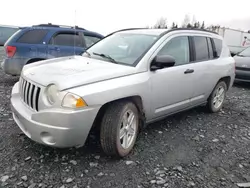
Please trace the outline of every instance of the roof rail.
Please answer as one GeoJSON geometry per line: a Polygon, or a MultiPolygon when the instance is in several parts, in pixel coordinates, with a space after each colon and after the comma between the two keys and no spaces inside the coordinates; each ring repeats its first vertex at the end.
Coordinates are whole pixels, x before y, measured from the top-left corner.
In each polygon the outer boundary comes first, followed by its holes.
{"type": "Polygon", "coordinates": [[[55,27],[59,28],[57,27],[67,28],[78,29],[82,30],[86,30],[86,29],[76,26],[72,26],[62,25],[58,25],[49,23],[47,24],[41,24],[31,26],[33,27],[55,27]]]}
{"type": "Polygon", "coordinates": [[[205,29],[197,28],[172,28],[174,29],[170,29],[170,31],[186,30],[190,30],[191,32],[191,30],[200,31],[207,32],[215,34],[219,34],[217,33],[216,32],[205,29]]]}
{"type": "Polygon", "coordinates": [[[71,27],[73,28],[82,30],[86,30],[87,29],[77,26],[73,26],[75,27],[71,27]]]}
{"type": "Polygon", "coordinates": [[[127,29],[123,29],[115,31],[107,35],[107,36],[110,35],[115,34],[113,33],[124,31],[134,30],[145,29],[149,29],[147,28],[125,28],[127,29]]]}
{"type": "MultiPolygon", "coordinates": [[[[218,35],[219,34],[213,31],[208,30],[199,28],[172,28],[174,29],[170,29],[164,32],[163,31],[163,35],[170,32],[175,31],[181,30],[200,31],[207,32],[211,33],[216,34],[218,35]]],[[[128,29],[123,29],[115,31],[107,35],[106,36],[106,37],[111,35],[117,32],[126,31],[132,30],[143,29],[151,29],[149,28],[126,28],[128,29]]],[[[157,27],[156,29],[158,29],[157,27]]]]}
{"type": "Polygon", "coordinates": [[[50,23],[46,24],[33,25],[33,27],[39,27],[37,26],[42,27],[59,27],[59,25],[55,25],[50,23]]]}

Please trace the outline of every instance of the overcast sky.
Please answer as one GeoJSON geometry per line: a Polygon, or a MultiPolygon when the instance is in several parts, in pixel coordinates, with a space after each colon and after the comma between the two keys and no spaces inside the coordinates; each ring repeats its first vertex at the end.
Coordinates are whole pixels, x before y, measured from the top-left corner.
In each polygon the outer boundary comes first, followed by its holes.
{"type": "Polygon", "coordinates": [[[228,26],[250,30],[250,13],[249,9],[250,5],[250,0],[239,0],[230,2],[225,0],[16,0],[6,1],[1,0],[0,24],[9,25],[16,25],[20,26],[51,22],[55,24],[70,25],[78,25],[87,29],[96,31],[102,34],[107,34],[115,30],[131,27],[144,27],[148,25],[154,25],[157,20],[161,17],[166,17],[170,26],[173,21],[175,21],[181,24],[184,18],[185,14],[189,14],[192,20],[194,14],[197,21],[203,21],[204,19],[206,25],[214,23],[222,23],[228,26]]]}

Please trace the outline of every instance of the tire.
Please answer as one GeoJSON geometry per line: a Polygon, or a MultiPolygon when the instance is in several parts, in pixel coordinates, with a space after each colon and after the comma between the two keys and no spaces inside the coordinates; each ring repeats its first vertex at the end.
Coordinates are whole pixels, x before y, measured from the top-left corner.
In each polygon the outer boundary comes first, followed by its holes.
{"type": "Polygon", "coordinates": [[[213,91],[209,97],[208,100],[207,107],[209,111],[210,112],[215,113],[221,110],[222,107],[224,103],[226,97],[227,87],[226,83],[224,81],[220,81],[215,87],[213,91]],[[222,91],[221,89],[223,89],[223,92],[220,96],[219,98],[219,93],[218,93],[220,89],[221,91],[222,93],[222,91]],[[216,101],[220,101],[218,103],[214,102],[216,101]],[[215,99],[216,98],[218,99],[215,99]]]}
{"type": "Polygon", "coordinates": [[[100,137],[101,145],[103,150],[107,155],[115,157],[125,157],[130,153],[133,148],[138,134],[139,124],[139,115],[137,107],[131,102],[116,102],[108,106],[103,116],[101,124],[100,137]],[[124,129],[123,121],[127,125],[125,120],[127,117],[127,123],[133,116],[134,114],[134,118],[131,122],[132,126],[128,126],[124,129]],[[121,133],[124,133],[124,137],[120,139],[121,133]],[[135,133],[132,135],[133,131],[135,133]],[[127,140],[127,142],[124,141],[127,140]]]}

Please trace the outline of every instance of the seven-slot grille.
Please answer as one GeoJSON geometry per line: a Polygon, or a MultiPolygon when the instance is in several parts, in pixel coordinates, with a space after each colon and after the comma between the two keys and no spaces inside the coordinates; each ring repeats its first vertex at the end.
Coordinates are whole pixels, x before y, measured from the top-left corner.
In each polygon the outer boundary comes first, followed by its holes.
{"type": "Polygon", "coordinates": [[[38,102],[41,89],[41,88],[31,83],[24,79],[25,78],[20,77],[20,82],[19,80],[20,86],[20,96],[23,101],[30,107],[35,110],[38,111],[38,102]]]}
{"type": "Polygon", "coordinates": [[[236,67],[236,71],[237,70],[250,71],[250,67],[236,67]]]}

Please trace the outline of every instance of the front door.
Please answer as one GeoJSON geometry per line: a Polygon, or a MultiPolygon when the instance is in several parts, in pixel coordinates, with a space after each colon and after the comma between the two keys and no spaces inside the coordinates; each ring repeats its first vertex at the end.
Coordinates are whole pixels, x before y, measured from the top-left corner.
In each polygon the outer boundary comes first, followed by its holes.
{"type": "Polygon", "coordinates": [[[68,32],[60,32],[54,35],[50,41],[48,46],[48,50],[49,58],[61,57],[65,56],[78,55],[82,52],[84,51],[84,46],[83,41],[82,34],[78,32],[72,32],[66,31],[68,32]]]}
{"type": "Polygon", "coordinates": [[[156,55],[170,55],[174,57],[176,62],[175,66],[154,71],[151,72],[151,76],[152,102],[153,118],[157,118],[183,109],[190,105],[190,100],[193,94],[193,71],[191,66],[190,68],[190,58],[189,41],[189,37],[185,36],[174,36],[171,38],[166,40],[162,47],[156,55]]]}

